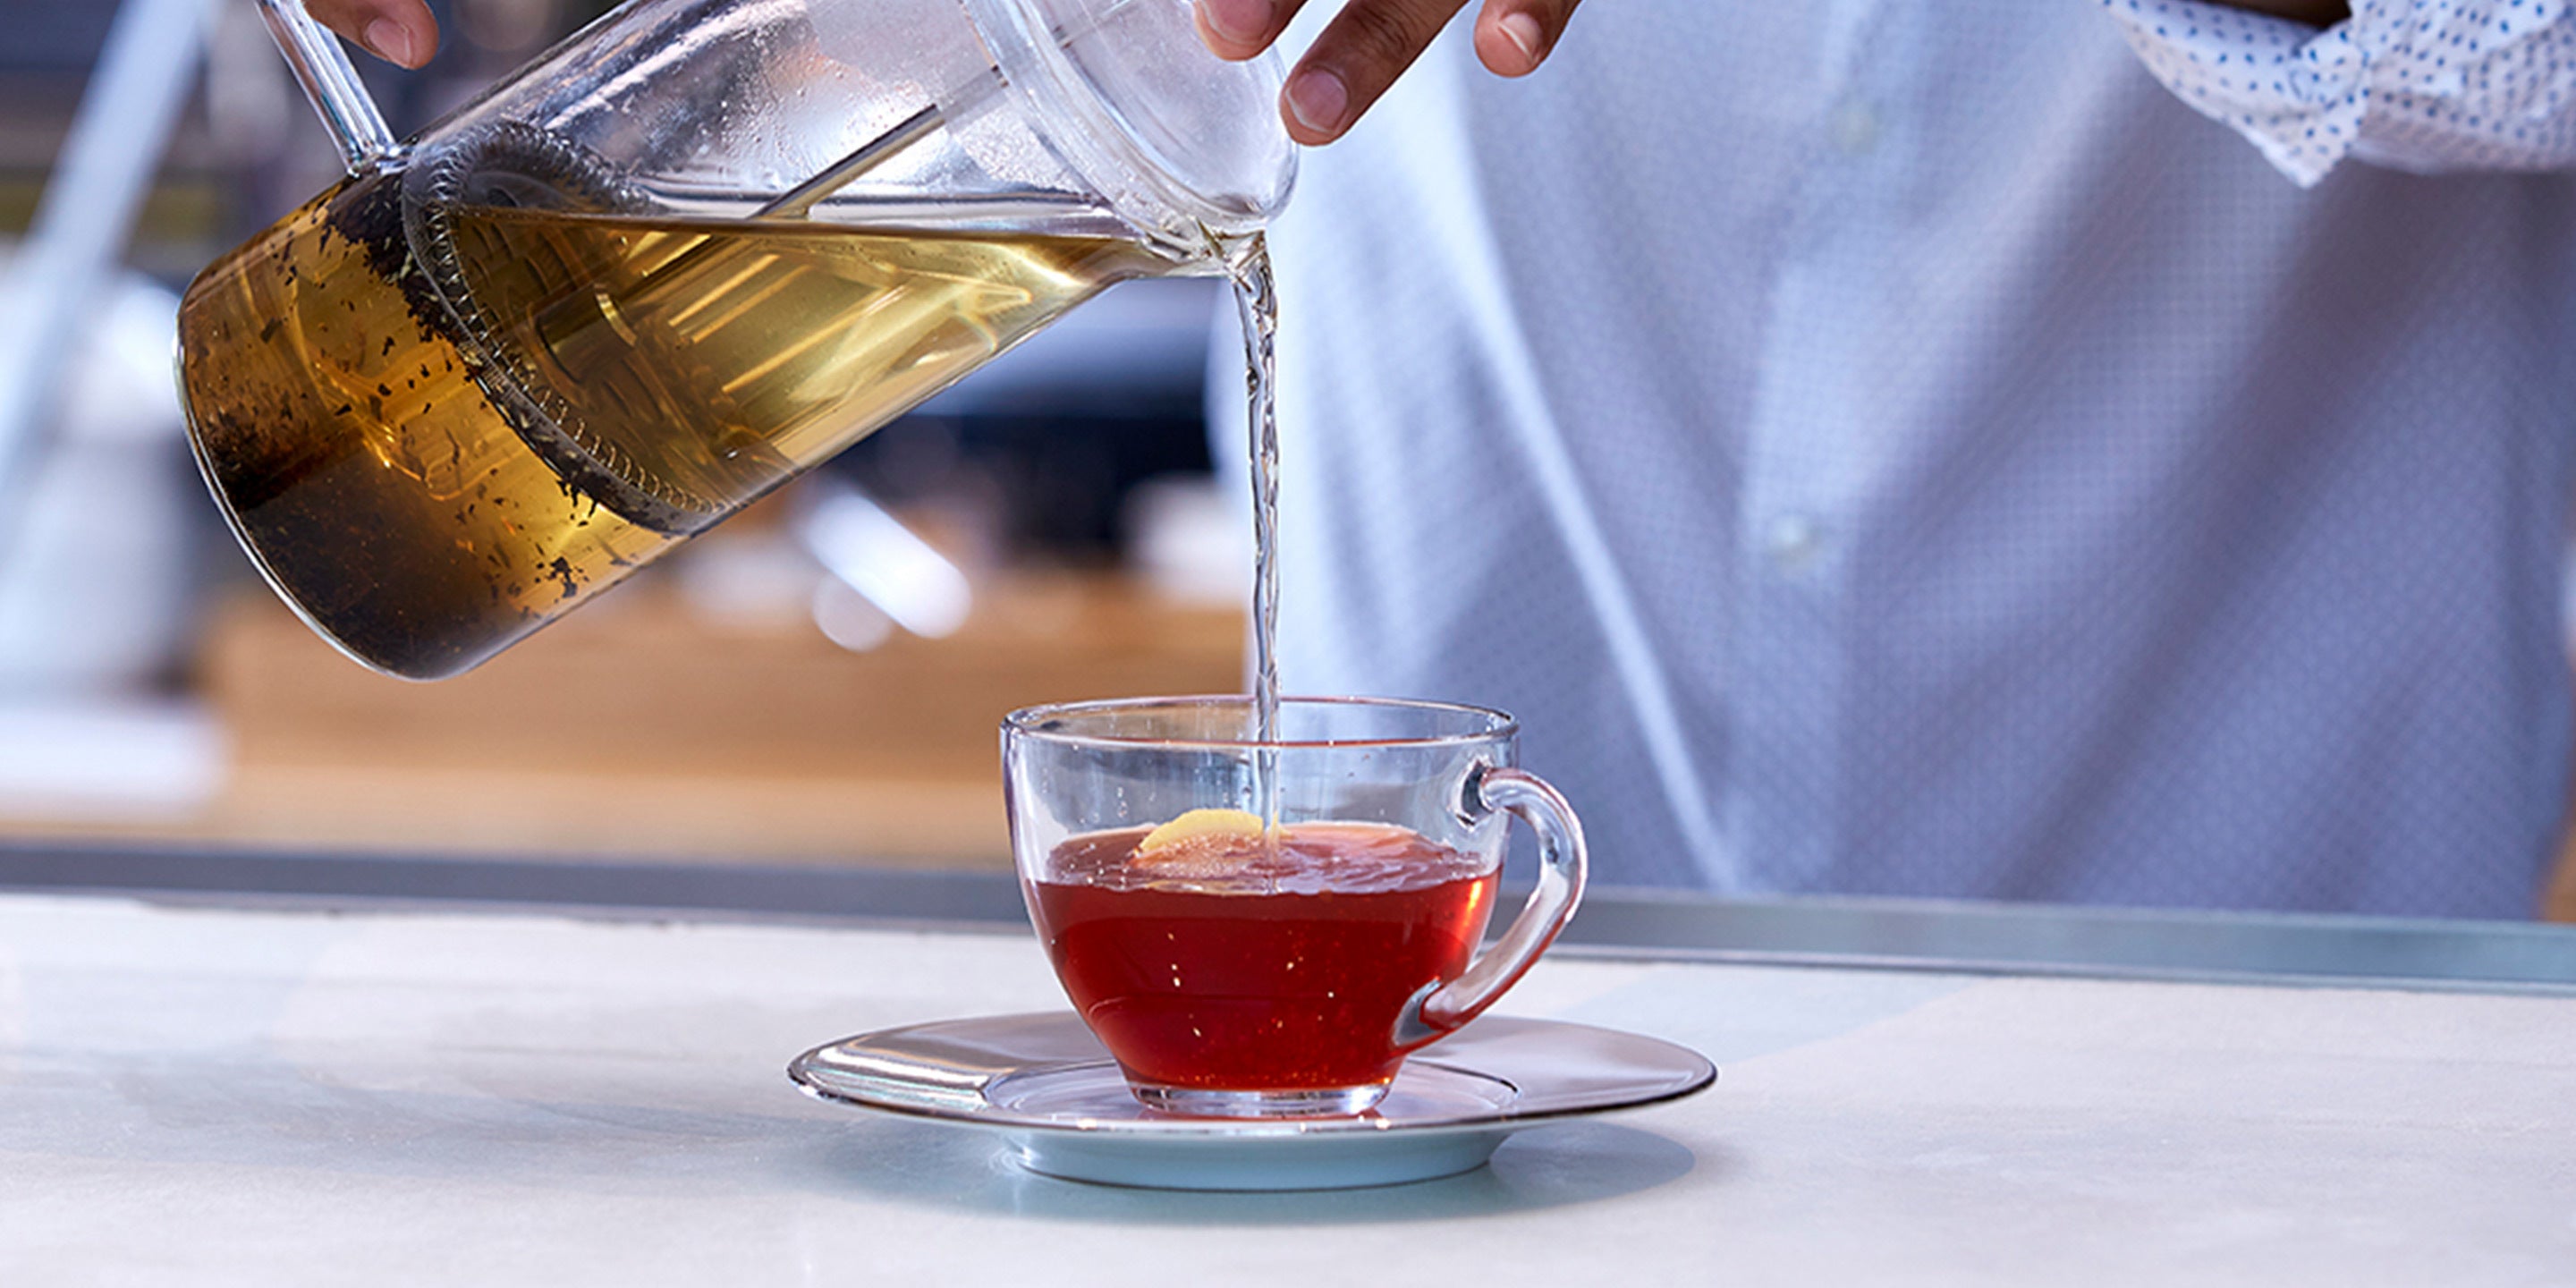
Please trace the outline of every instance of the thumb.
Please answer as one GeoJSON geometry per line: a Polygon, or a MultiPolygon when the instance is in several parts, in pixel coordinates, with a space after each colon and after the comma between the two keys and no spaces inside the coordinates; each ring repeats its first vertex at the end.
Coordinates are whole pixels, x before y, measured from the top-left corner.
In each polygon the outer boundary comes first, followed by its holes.
{"type": "Polygon", "coordinates": [[[436,22],[423,0],[306,0],[307,8],[314,19],[388,61],[411,69],[426,63],[436,51],[440,39],[436,22]]]}

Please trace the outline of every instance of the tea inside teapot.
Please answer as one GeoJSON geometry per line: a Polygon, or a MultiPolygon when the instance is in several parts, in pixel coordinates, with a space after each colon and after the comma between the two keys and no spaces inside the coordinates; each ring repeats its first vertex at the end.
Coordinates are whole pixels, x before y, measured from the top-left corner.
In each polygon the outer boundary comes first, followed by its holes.
{"type": "Polygon", "coordinates": [[[465,132],[399,166],[348,180],[205,272],[182,304],[183,371],[201,462],[264,571],[321,632],[367,664],[409,678],[434,678],[466,669],[637,565],[844,447],[1118,279],[1174,271],[1175,261],[1141,241],[1100,232],[1057,232],[1018,209],[1005,221],[971,203],[905,206],[902,224],[727,217],[674,212],[566,139],[508,120],[465,132]]]}
{"type": "Polygon", "coordinates": [[[311,625],[362,663],[423,680],[466,670],[977,367],[1115,281],[1144,274],[1219,273],[1287,198],[1296,155],[1274,112],[1283,75],[1275,56],[1228,64],[1198,41],[1192,0],[631,0],[400,143],[338,46],[297,0],[260,0],[271,29],[341,151],[349,178],[202,272],[181,306],[182,378],[198,457],[228,519],[269,580],[311,625]]]}

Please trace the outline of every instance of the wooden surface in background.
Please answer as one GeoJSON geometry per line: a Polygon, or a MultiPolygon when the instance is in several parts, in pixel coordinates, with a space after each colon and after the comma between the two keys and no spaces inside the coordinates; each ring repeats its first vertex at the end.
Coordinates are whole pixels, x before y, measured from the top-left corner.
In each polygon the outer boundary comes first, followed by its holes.
{"type": "Polygon", "coordinates": [[[212,622],[200,684],[233,738],[234,769],[219,800],[191,816],[129,827],[35,826],[33,831],[128,834],[302,847],[770,862],[848,862],[1006,867],[1009,861],[999,777],[998,722],[1009,710],[1038,703],[1126,695],[1241,691],[1244,619],[1237,609],[1175,604],[1107,575],[1024,576],[980,588],[977,610],[963,631],[942,641],[899,635],[866,654],[844,651],[805,623],[751,630],[712,623],[664,583],[630,585],[456,680],[421,685],[377,676],[334,652],[262,588],[225,603],[212,622]]]}
{"type": "Polygon", "coordinates": [[[1063,576],[986,587],[964,630],[934,641],[899,633],[869,653],[851,654],[803,623],[770,629],[723,629],[660,584],[627,587],[462,676],[428,684],[386,679],[342,658],[264,594],[240,598],[218,618],[206,657],[203,689],[236,733],[245,763],[343,764],[363,748],[367,759],[538,773],[572,770],[763,776],[991,777],[997,773],[998,722],[1009,710],[1042,702],[1166,692],[1240,691],[1243,624],[1240,613],[1170,606],[1107,577],[1063,576]]]}

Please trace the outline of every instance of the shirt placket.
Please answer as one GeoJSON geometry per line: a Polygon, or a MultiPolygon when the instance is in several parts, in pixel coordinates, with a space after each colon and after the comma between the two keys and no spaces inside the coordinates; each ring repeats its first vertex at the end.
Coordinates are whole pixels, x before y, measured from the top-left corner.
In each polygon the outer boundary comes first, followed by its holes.
{"type": "Polygon", "coordinates": [[[1849,637],[1867,606],[1853,603],[1853,541],[1860,535],[1873,376],[1867,357],[1883,329],[1883,297],[1867,279],[1870,241],[1878,235],[1903,145],[1889,124],[1894,87],[1878,69],[1906,67],[1915,56],[1907,5],[1885,6],[1878,0],[1834,0],[1820,7],[1819,70],[1808,115],[1806,171],[1782,223],[1745,444],[1737,549],[1739,594],[1729,706],[1735,753],[1725,795],[1727,826],[1740,840],[1744,868],[1758,886],[1794,888],[1813,884],[1834,863],[1845,782],[1841,751],[1851,690],[1849,637]]]}

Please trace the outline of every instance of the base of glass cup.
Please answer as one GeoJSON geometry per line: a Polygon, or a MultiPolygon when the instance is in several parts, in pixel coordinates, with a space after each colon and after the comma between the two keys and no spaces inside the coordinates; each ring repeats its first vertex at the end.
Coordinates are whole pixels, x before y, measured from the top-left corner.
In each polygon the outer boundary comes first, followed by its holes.
{"type": "Polygon", "coordinates": [[[1375,1107],[1388,1092],[1387,1082],[1339,1088],[1244,1091],[1176,1087],[1129,1081],[1130,1094],[1153,1111],[1183,1116],[1215,1118],[1261,1118],[1357,1116],[1375,1107]]]}

